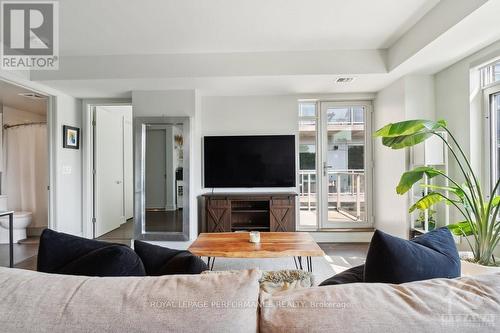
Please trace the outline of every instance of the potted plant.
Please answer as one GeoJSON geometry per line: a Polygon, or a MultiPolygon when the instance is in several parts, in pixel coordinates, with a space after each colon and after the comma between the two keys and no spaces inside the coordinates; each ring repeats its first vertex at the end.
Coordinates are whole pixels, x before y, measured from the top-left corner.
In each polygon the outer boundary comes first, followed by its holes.
{"type": "Polygon", "coordinates": [[[393,149],[401,149],[416,145],[433,136],[438,136],[445,144],[458,165],[462,179],[454,179],[440,170],[429,166],[420,166],[403,173],[395,191],[401,195],[406,193],[425,176],[429,178],[439,177],[448,180],[449,186],[423,185],[429,187],[432,191],[413,204],[408,210],[412,212],[417,209],[426,210],[439,203],[444,203],[454,206],[463,217],[462,221],[448,225],[449,230],[455,235],[464,237],[471,250],[471,257],[466,261],[462,261],[463,265],[462,269],[465,274],[472,274],[471,270],[484,272],[489,271],[500,271],[500,260],[494,256],[494,251],[500,240],[500,223],[498,219],[500,206],[500,196],[496,194],[499,187],[500,179],[496,180],[494,188],[487,194],[481,189],[481,185],[467,157],[453,135],[449,130],[444,120],[435,121],[427,120],[410,120],[389,124],[376,131],[374,137],[382,137],[382,144],[393,149]],[[450,142],[442,135],[447,132],[450,142]],[[469,237],[473,238],[473,242],[469,241],[469,237]]]}

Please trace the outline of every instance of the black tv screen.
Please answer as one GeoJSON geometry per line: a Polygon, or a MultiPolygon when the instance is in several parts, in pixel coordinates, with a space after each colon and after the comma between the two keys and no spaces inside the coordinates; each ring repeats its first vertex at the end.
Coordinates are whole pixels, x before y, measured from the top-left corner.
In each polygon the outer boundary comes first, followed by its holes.
{"type": "Polygon", "coordinates": [[[204,184],[205,188],[236,187],[294,187],[296,178],[295,169],[295,137],[291,135],[268,135],[264,136],[204,136],[204,184]]]}

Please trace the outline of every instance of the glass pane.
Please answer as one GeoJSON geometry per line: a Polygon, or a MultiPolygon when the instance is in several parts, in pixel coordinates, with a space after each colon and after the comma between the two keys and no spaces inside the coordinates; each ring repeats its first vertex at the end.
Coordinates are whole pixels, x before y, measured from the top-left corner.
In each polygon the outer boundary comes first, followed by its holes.
{"type": "Polygon", "coordinates": [[[328,222],[365,221],[365,202],[364,198],[365,188],[364,157],[365,131],[364,121],[365,117],[365,108],[361,107],[331,107],[327,109],[328,125],[327,141],[328,185],[328,222]]]}
{"type": "MultiPolygon", "coordinates": [[[[317,228],[317,194],[316,171],[316,161],[317,145],[316,141],[317,133],[317,126],[316,119],[299,119],[299,176],[300,198],[300,226],[304,227],[317,228]]],[[[316,113],[316,104],[299,104],[299,114],[306,116],[314,116],[316,113]]]]}
{"type": "Polygon", "coordinates": [[[339,108],[328,108],[327,111],[327,116],[328,124],[337,123],[350,123],[351,121],[351,112],[350,108],[345,108],[341,107],[339,108]]]}
{"type": "Polygon", "coordinates": [[[364,121],[364,111],[362,107],[357,107],[353,108],[353,122],[356,123],[363,123],[364,121]]]}
{"type": "Polygon", "coordinates": [[[494,66],[494,78],[495,82],[496,82],[500,81],[500,63],[499,63],[494,66]]]}
{"type": "Polygon", "coordinates": [[[299,106],[299,117],[314,117],[316,114],[316,104],[314,103],[300,103],[299,106]]]}
{"type": "MultiPolygon", "coordinates": [[[[496,176],[497,180],[499,176],[500,178],[500,94],[496,94],[495,98],[496,118],[496,127],[495,134],[496,132],[496,137],[493,142],[495,143],[496,147],[496,157],[497,155],[496,164],[496,176]]],[[[500,188],[496,193],[500,194],[500,188]]],[[[493,183],[494,184],[496,183],[496,179],[495,179],[493,183]]]]}

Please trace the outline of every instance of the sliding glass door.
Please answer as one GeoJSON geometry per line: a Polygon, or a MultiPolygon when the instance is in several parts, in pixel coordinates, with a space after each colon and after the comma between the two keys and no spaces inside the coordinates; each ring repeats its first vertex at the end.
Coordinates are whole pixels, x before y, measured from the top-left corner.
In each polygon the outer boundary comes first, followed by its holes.
{"type": "Polygon", "coordinates": [[[370,203],[371,179],[371,106],[369,102],[321,102],[308,104],[309,114],[303,111],[308,107],[301,104],[303,110],[299,122],[299,160],[300,164],[299,173],[300,195],[300,227],[320,229],[366,227],[371,225],[371,207],[370,203]]]}

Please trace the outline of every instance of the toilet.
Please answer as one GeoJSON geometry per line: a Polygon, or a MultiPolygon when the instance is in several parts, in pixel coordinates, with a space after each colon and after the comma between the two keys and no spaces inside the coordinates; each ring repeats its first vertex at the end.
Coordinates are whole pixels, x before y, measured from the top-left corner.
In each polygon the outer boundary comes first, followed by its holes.
{"type": "MultiPolygon", "coordinates": [[[[26,238],[26,228],[31,224],[32,220],[32,213],[24,211],[15,211],[13,221],[13,242],[16,243],[21,240],[26,238]]],[[[0,217],[0,244],[9,244],[9,216],[0,217]]],[[[4,211],[8,210],[7,199],[8,197],[5,195],[0,195],[0,210],[4,211]]]]}

